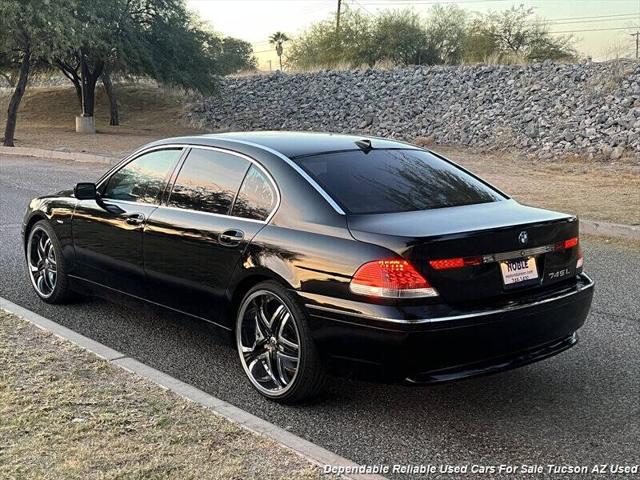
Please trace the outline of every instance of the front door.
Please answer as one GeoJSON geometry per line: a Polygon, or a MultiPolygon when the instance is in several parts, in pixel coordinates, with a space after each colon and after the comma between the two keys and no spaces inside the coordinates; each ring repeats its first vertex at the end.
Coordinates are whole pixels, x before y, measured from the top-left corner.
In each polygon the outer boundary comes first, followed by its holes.
{"type": "Polygon", "coordinates": [[[88,280],[123,292],[142,297],[146,296],[143,256],[142,233],[147,221],[157,206],[171,174],[178,163],[182,148],[156,150],[142,154],[126,164],[115,172],[99,186],[101,201],[89,200],[78,201],[72,222],[72,228],[76,258],[76,266],[74,274],[88,280]]]}

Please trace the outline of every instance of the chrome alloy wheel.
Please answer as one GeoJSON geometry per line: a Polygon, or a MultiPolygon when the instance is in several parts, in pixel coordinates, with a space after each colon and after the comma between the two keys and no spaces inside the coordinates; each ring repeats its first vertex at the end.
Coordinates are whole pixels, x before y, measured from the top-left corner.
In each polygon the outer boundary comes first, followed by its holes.
{"type": "Polygon", "coordinates": [[[55,251],[53,245],[49,236],[43,228],[36,227],[31,234],[29,240],[27,248],[27,259],[30,278],[32,283],[38,294],[42,297],[47,298],[51,296],[55,290],[57,278],[57,265],[55,251]]]}
{"type": "Polygon", "coordinates": [[[236,341],[242,365],[252,384],[260,391],[268,396],[281,396],[293,385],[297,375],[300,361],[300,338],[297,325],[290,310],[282,299],[273,292],[266,290],[258,290],[245,299],[239,311],[236,329],[236,341]]]}

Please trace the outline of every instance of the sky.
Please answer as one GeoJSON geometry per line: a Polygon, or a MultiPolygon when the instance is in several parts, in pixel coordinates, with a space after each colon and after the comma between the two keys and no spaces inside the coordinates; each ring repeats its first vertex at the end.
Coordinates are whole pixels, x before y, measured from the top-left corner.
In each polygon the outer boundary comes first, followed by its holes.
{"type": "MultiPolygon", "coordinates": [[[[635,39],[630,34],[640,30],[640,0],[439,0],[342,0],[342,4],[353,9],[360,9],[367,13],[374,13],[389,9],[410,8],[425,15],[434,3],[455,4],[470,12],[486,13],[491,10],[498,11],[522,4],[533,9],[538,18],[547,20],[551,32],[571,33],[576,40],[576,46],[580,53],[597,61],[635,54],[635,39]]],[[[292,37],[303,31],[311,24],[335,15],[338,0],[187,0],[188,6],[195,11],[219,33],[243,39],[252,43],[261,70],[277,69],[277,56],[268,42],[268,35],[280,30],[292,37]]]]}

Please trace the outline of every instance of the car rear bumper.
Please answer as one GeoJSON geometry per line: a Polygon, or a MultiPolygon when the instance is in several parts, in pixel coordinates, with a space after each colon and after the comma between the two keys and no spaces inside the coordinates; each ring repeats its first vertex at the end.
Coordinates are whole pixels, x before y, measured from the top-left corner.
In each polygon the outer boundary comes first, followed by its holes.
{"type": "Polygon", "coordinates": [[[502,304],[475,308],[450,307],[444,304],[403,307],[356,302],[298,292],[303,298],[311,319],[312,332],[321,351],[332,363],[343,368],[346,362],[360,370],[366,365],[369,373],[412,383],[433,383],[480,375],[513,368],[549,357],[569,348],[577,342],[576,332],[585,322],[592,300],[594,283],[588,276],[579,274],[575,283],[552,291],[534,293],[502,304]]]}

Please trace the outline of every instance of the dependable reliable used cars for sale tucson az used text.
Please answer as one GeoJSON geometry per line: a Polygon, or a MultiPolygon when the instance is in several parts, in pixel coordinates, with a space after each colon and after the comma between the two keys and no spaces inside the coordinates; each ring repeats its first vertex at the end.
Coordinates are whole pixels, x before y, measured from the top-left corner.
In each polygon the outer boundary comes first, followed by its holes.
{"type": "Polygon", "coordinates": [[[441,382],[505,370],[547,358],[573,346],[590,308],[594,283],[583,271],[583,257],[578,236],[578,220],[574,216],[522,205],[481,179],[438,154],[405,143],[378,138],[315,133],[263,132],[218,134],[166,139],[142,147],[93,183],[78,183],[74,189],[32,199],[24,216],[23,233],[28,274],[37,295],[48,303],[61,303],[77,291],[130,297],[215,324],[231,335],[248,381],[264,396],[282,402],[297,402],[320,392],[326,373],[360,373],[415,384],[441,382]]]}

